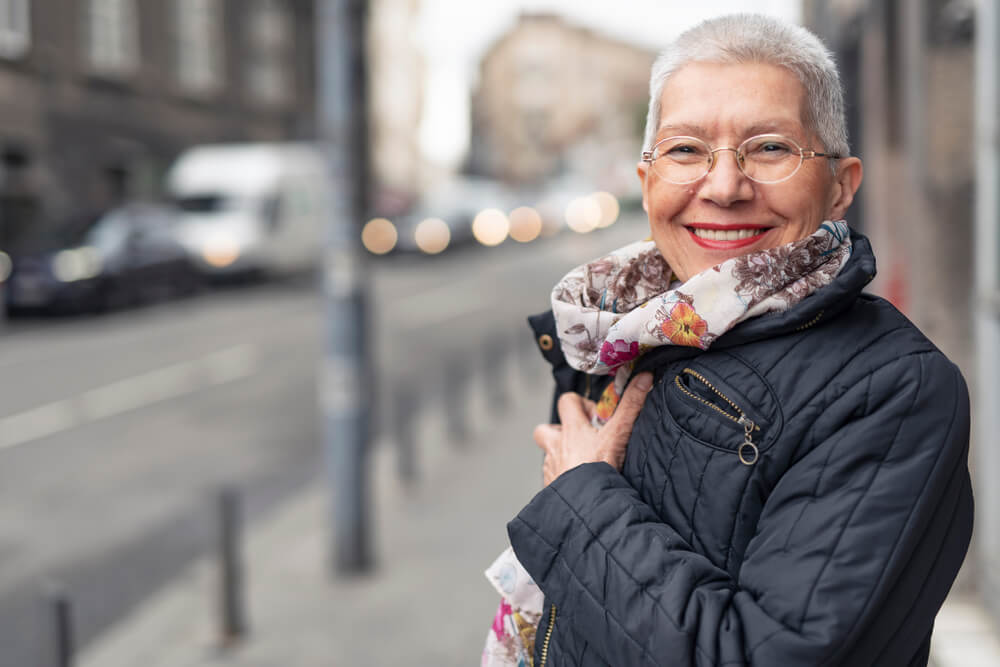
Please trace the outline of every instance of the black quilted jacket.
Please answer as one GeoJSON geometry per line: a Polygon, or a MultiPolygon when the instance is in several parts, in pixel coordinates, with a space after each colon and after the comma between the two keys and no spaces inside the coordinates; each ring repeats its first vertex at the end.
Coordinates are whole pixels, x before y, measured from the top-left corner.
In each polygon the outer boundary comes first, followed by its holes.
{"type": "MultiPolygon", "coordinates": [[[[853,256],[836,281],[787,311],[746,321],[716,341],[709,351],[663,346],[646,355],[638,369],[653,369],[656,380],[635,425],[621,474],[605,463],[586,464],[566,472],[534,497],[507,527],[515,553],[547,597],[536,643],[535,667],[574,665],[758,665],[783,667],[829,665],[926,665],[933,620],[964,558],[971,535],[973,510],[968,468],[969,408],[966,386],[957,368],[889,303],[861,291],[876,272],[868,240],[855,233],[853,256]],[[747,420],[751,420],[750,446],[745,445],[747,420]]],[[[548,314],[531,319],[538,335],[549,334],[557,343],[543,353],[553,363],[558,392],[572,390],[596,394],[602,387],[566,366],[548,314]]]]}

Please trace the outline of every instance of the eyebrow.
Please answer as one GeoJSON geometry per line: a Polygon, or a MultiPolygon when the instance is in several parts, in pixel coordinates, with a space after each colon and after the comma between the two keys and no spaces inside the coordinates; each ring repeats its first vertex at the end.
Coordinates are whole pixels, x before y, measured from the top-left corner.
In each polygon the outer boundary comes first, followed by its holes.
{"type": "MultiPolygon", "coordinates": [[[[798,126],[785,119],[770,119],[755,123],[742,129],[742,133],[747,137],[759,134],[782,132],[792,134],[797,134],[798,126]]],[[[657,136],[662,136],[663,130],[686,132],[693,136],[704,137],[710,133],[705,127],[698,124],[685,123],[667,124],[660,127],[657,136]]]]}

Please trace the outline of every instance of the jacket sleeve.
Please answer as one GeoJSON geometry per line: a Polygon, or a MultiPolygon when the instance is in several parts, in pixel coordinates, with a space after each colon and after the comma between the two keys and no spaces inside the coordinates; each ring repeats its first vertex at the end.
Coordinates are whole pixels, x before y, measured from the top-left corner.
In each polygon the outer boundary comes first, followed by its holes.
{"type": "Polygon", "coordinates": [[[701,555],[680,533],[661,519],[619,473],[605,463],[584,464],[565,473],[538,494],[507,527],[518,558],[558,610],[555,632],[576,632],[606,662],[613,665],[878,665],[908,664],[927,642],[935,615],[949,589],[968,546],[972,525],[972,499],[967,464],[969,427],[968,395],[958,370],[938,352],[901,358],[876,370],[841,396],[861,406],[790,467],[769,494],[736,578],[701,555]]]}

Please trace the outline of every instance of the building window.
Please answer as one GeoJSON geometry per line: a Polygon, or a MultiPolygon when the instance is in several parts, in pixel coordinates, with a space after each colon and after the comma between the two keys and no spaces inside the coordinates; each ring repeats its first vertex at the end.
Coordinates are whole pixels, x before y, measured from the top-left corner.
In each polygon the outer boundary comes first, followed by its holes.
{"type": "Polygon", "coordinates": [[[28,50],[31,41],[30,34],[30,16],[28,0],[0,0],[0,57],[15,58],[21,56],[28,50]]]}
{"type": "Polygon", "coordinates": [[[176,49],[177,77],[182,86],[195,92],[207,92],[218,88],[223,81],[223,55],[222,16],[219,0],[177,0],[174,4],[177,33],[176,49]]]}
{"type": "Polygon", "coordinates": [[[253,0],[248,16],[248,24],[246,62],[247,85],[252,96],[261,101],[269,103],[280,103],[288,100],[292,94],[290,58],[293,42],[293,28],[288,6],[284,0],[253,0]]]}
{"type": "Polygon", "coordinates": [[[139,49],[138,20],[134,0],[89,0],[85,17],[86,43],[88,54],[88,61],[94,69],[103,73],[122,74],[134,71],[139,64],[139,49]]]}

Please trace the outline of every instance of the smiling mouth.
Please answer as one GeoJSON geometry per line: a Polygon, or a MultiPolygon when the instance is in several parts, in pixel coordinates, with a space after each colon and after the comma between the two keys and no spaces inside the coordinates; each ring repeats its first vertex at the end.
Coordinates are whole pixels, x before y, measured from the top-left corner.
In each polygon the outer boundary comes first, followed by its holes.
{"type": "Polygon", "coordinates": [[[702,223],[698,225],[685,227],[697,244],[707,248],[718,249],[734,248],[753,244],[755,242],[772,228],[762,225],[728,226],[702,223]]]}
{"type": "Polygon", "coordinates": [[[767,229],[753,228],[728,229],[728,230],[719,229],[689,228],[696,237],[709,240],[720,241],[731,241],[747,239],[764,233],[767,229]]]}

